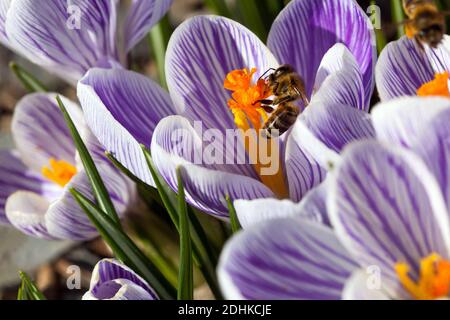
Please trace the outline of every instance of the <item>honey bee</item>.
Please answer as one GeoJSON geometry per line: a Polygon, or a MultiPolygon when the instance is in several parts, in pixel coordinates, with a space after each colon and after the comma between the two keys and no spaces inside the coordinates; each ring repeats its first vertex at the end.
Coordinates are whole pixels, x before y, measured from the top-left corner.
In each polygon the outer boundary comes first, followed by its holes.
{"type": "Polygon", "coordinates": [[[418,41],[420,45],[427,44],[432,48],[436,48],[441,43],[446,32],[445,16],[450,14],[447,12],[440,12],[434,0],[403,0],[403,7],[408,19],[405,23],[405,29],[406,33],[410,38],[414,38],[418,41]]]}
{"type": "Polygon", "coordinates": [[[272,138],[272,130],[277,130],[280,136],[281,135],[286,132],[295,122],[300,112],[299,108],[292,102],[301,99],[306,107],[310,103],[307,97],[304,82],[300,75],[296,72],[292,66],[285,64],[276,69],[270,69],[263,74],[260,79],[265,76],[269,71],[274,71],[265,78],[269,89],[274,94],[274,100],[267,99],[256,101],[262,104],[262,108],[267,112],[271,114],[267,121],[263,124],[262,135],[268,139],[272,138]]]}

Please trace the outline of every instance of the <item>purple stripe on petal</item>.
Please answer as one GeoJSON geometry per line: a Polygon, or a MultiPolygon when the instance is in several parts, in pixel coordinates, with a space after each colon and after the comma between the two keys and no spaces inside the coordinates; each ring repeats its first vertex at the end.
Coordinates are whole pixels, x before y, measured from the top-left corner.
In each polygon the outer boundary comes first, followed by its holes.
{"type": "Polygon", "coordinates": [[[84,112],[86,120],[92,131],[106,150],[110,152],[126,167],[138,177],[149,184],[153,183],[148,167],[139,144],[150,145],[154,129],[161,119],[175,112],[168,93],[151,80],[144,76],[134,72],[118,69],[113,70],[91,69],[79,83],[78,88],[78,96],[84,112]]]}
{"type": "Polygon", "coordinates": [[[88,69],[95,66],[101,61],[108,60],[119,60],[116,47],[117,0],[94,1],[74,0],[67,1],[53,0],[40,1],[28,0],[14,0],[11,5],[6,22],[6,32],[13,47],[33,62],[48,69],[65,79],[74,82],[80,79],[88,69]]]}
{"type": "Polygon", "coordinates": [[[346,280],[357,266],[339,242],[332,230],[317,223],[308,221],[289,218],[285,218],[263,222],[243,231],[229,241],[222,253],[218,269],[219,281],[226,299],[262,299],[266,300],[283,299],[339,299],[346,280]]]}
{"type": "Polygon", "coordinates": [[[231,98],[231,93],[224,89],[224,81],[227,74],[233,70],[247,68],[258,68],[258,74],[254,80],[271,67],[277,67],[278,63],[263,43],[253,33],[237,22],[222,17],[212,16],[197,16],[190,19],[177,28],[172,37],[168,47],[166,61],[167,80],[170,94],[179,113],[192,121],[202,121],[206,130],[215,128],[223,130],[236,127],[233,118],[232,113],[227,105],[227,101],[231,98]]]}
{"type": "Polygon", "coordinates": [[[6,32],[5,26],[7,14],[7,12],[9,9],[12,0],[2,0],[4,1],[0,1],[0,42],[4,45],[9,47],[10,46],[8,38],[6,32]]]}
{"type": "Polygon", "coordinates": [[[95,266],[92,277],[89,291],[83,296],[83,300],[156,300],[158,297],[152,288],[147,284],[148,283],[132,270],[118,261],[111,259],[103,259],[95,266]]]}
{"type": "Polygon", "coordinates": [[[379,267],[382,274],[384,284],[394,297],[398,292],[398,279],[394,269],[395,263],[404,262],[410,264],[412,276],[417,276],[420,260],[434,252],[448,258],[450,240],[449,220],[445,204],[437,182],[418,157],[405,149],[392,148],[375,141],[363,141],[352,145],[344,152],[342,161],[334,173],[331,181],[328,207],[331,221],[343,243],[361,265],[365,267],[374,265],[379,267]]]}
{"type": "Polygon", "coordinates": [[[369,19],[360,7],[352,0],[296,0],[290,2],[287,7],[283,10],[275,21],[269,34],[268,45],[280,62],[292,64],[305,80],[308,95],[312,94],[317,71],[323,57],[330,48],[337,43],[342,43],[348,48],[355,58],[362,72],[365,95],[365,105],[368,105],[374,88],[373,71],[375,65],[376,55],[374,36],[369,19]]]}
{"type": "MultiPolygon", "coordinates": [[[[426,48],[424,51],[415,39],[409,39],[405,36],[399,40],[392,42],[386,46],[380,56],[376,69],[376,79],[377,87],[381,100],[387,100],[403,96],[415,96],[419,88],[424,84],[434,79],[435,72],[450,71],[450,57],[448,52],[444,45],[436,49],[426,48]]],[[[447,37],[445,41],[450,41],[447,37]]]]}
{"type": "Polygon", "coordinates": [[[150,30],[166,13],[169,9],[173,1],[174,0],[133,0],[131,6],[127,19],[125,29],[125,36],[126,42],[125,46],[127,52],[131,50],[150,30]]]}

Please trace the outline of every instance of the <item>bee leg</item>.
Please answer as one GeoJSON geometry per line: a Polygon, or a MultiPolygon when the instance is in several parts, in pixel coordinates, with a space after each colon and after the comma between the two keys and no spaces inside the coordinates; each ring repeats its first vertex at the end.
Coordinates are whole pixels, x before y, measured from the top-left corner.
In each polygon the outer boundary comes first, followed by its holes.
{"type": "Polygon", "coordinates": [[[295,100],[293,97],[289,96],[285,96],[281,97],[278,97],[274,99],[272,104],[275,105],[277,105],[288,102],[295,100]]]}
{"type": "Polygon", "coordinates": [[[274,108],[272,106],[268,105],[262,105],[261,108],[268,113],[272,113],[274,110],[274,108]]]}
{"type": "Polygon", "coordinates": [[[255,105],[259,103],[263,104],[264,105],[271,105],[273,104],[273,100],[267,99],[262,99],[264,100],[259,100],[253,103],[253,105],[255,105]]]}

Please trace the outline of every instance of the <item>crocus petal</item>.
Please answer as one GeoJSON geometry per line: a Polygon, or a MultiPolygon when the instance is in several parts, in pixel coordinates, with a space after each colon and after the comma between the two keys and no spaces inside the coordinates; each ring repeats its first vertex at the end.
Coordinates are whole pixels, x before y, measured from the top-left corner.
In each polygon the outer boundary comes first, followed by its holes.
{"type": "Polygon", "coordinates": [[[322,222],[322,215],[315,211],[310,212],[302,209],[302,206],[289,200],[267,199],[256,199],[254,200],[236,200],[234,204],[239,221],[242,227],[246,229],[254,225],[264,221],[288,217],[297,217],[303,219],[310,219],[311,221],[322,222]]]}
{"type": "Polygon", "coordinates": [[[433,173],[439,184],[447,204],[448,212],[450,212],[450,130],[448,125],[450,120],[450,108],[447,108],[438,114],[429,122],[427,128],[418,137],[416,144],[412,146],[412,149],[423,159],[429,170],[433,173]]]}
{"type": "Polygon", "coordinates": [[[348,48],[355,58],[362,71],[365,96],[365,101],[368,102],[372,94],[374,86],[373,73],[376,57],[375,43],[373,29],[368,18],[361,8],[352,0],[327,0],[323,1],[315,0],[296,0],[290,2],[275,21],[269,34],[268,45],[280,63],[288,63],[294,66],[305,81],[308,95],[311,96],[315,82],[316,73],[323,57],[330,48],[337,43],[342,43],[348,48]]]}
{"type": "Polygon", "coordinates": [[[333,174],[331,181],[328,208],[331,221],[340,239],[361,265],[366,267],[374,265],[380,268],[384,283],[391,296],[398,296],[398,279],[394,269],[395,263],[404,262],[411,266],[412,275],[417,277],[420,260],[434,252],[448,258],[450,240],[449,219],[444,200],[435,179],[418,156],[406,149],[390,147],[375,141],[363,141],[352,145],[344,152],[342,161],[333,174]]]}
{"type": "MultiPolygon", "coordinates": [[[[43,166],[48,166],[50,158],[58,160],[64,160],[75,165],[75,155],[76,149],[66,124],[62,113],[56,103],[56,99],[54,94],[50,94],[34,93],[26,96],[17,104],[12,122],[12,132],[17,148],[21,155],[22,160],[31,168],[40,173],[43,166]]],[[[80,109],[76,104],[65,98],[61,97],[73,120],[82,131],[83,125],[82,114],[80,109]]]]}
{"type": "Polygon", "coordinates": [[[78,81],[89,68],[102,64],[109,60],[118,60],[115,44],[116,40],[117,0],[108,0],[97,2],[78,0],[65,1],[55,0],[42,1],[26,0],[14,0],[7,15],[6,26],[7,35],[13,47],[33,62],[50,70],[63,78],[72,82],[78,81]]]}
{"type": "Polygon", "coordinates": [[[315,159],[310,153],[297,142],[296,137],[296,133],[291,133],[287,139],[285,157],[285,164],[287,180],[288,180],[290,197],[293,201],[300,201],[307,192],[322,182],[326,175],[326,171],[315,159]]]}
{"type": "Polygon", "coordinates": [[[24,233],[28,235],[46,239],[55,239],[48,231],[45,221],[45,216],[50,204],[48,200],[41,196],[35,193],[26,191],[17,191],[8,198],[5,206],[5,210],[7,217],[12,225],[24,233]]]}
{"type": "Polygon", "coordinates": [[[321,141],[329,148],[339,153],[344,146],[353,141],[356,141],[368,137],[375,137],[375,132],[370,117],[366,112],[342,104],[324,103],[320,100],[315,103],[310,105],[303,114],[302,119],[306,125],[314,134],[321,141]]]}
{"type": "Polygon", "coordinates": [[[137,73],[120,69],[109,70],[101,69],[91,69],[78,84],[78,96],[83,109],[86,121],[92,131],[106,150],[110,152],[129,170],[143,181],[152,186],[153,182],[140,145],[150,146],[153,132],[158,122],[163,118],[174,113],[173,107],[169,95],[160,86],[148,78],[137,73]]]}
{"type": "Polygon", "coordinates": [[[328,192],[328,180],[326,180],[311,190],[306,195],[299,204],[299,211],[309,213],[307,214],[323,224],[329,226],[331,225],[329,218],[327,209],[326,204],[326,200],[328,192]]]}
{"type": "Polygon", "coordinates": [[[342,296],[343,300],[388,300],[389,296],[384,292],[381,286],[382,282],[382,279],[380,275],[374,274],[379,270],[375,268],[373,270],[369,269],[365,270],[361,269],[354,272],[345,285],[342,296]]]}
{"type": "Polygon", "coordinates": [[[181,172],[186,191],[187,201],[205,212],[224,217],[228,217],[228,211],[225,196],[229,195],[232,200],[264,198],[272,197],[273,193],[261,182],[251,177],[214,169],[214,163],[207,164],[209,158],[202,158],[204,154],[201,148],[202,144],[201,139],[186,119],[180,116],[172,116],[164,119],[160,122],[155,130],[151,146],[151,150],[153,161],[160,173],[173,190],[178,190],[178,184],[176,174],[176,168],[182,167],[181,172]]]}
{"type": "Polygon", "coordinates": [[[369,101],[365,101],[363,81],[359,67],[355,59],[349,50],[342,44],[336,44],[326,53],[319,67],[316,78],[316,90],[319,89],[313,96],[313,102],[319,100],[326,104],[341,104],[351,106],[355,108],[367,111],[370,105],[369,101]]]}
{"type": "Polygon", "coordinates": [[[8,38],[6,32],[5,26],[7,14],[8,11],[12,0],[3,0],[5,1],[0,1],[0,43],[1,43],[6,46],[9,46],[9,43],[8,38]]]}
{"type": "MultiPolygon", "coordinates": [[[[54,236],[61,239],[82,240],[92,239],[99,234],[70,192],[71,187],[75,189],[92,201],[94,201],[91,185],[86,173],[82,170],[74,176],[65,188],[64,193],[58,200],[52,203],[46,215],[46,222],[49,233],[54,236]]],[[[103,180],[112,200],[119,217],[123,217],[130,200],[133,198],[133,190],[126,179],[113,170],[107,164],[101,165],[97,164],[97,168],[103,180]]]]}
{"type": "Polygon", "coordinates": [[[404,97],[385,102],[375,106],[372,112],[372,121],[378,139],[385,140],[390,143],[410,148],[415,145],[422,135],[424,130],[429,126],[432,119],[439,115],[442,111],[450,108],[450,100],[436,97],[404,97]]]}
{"type": "Polygon", "coordinates": [[[131,6],[126,23],[125,28],[126,52],[130,51],[150,30],[166,13],[169,9],[173,1],[174,0],[133,0],[131,6]]]}
{"type": "Polygon", "coordinates": [[[222,17],[212,16],[197,16],[190,19],[177,28],[170,41],[167,52],[166,61],[167,80],[170,93],[178,112],[192,121],[201,121],[207,129],[217,128],[223,130],[236,127],[233,118],[231,111],[226,102],[231,98],[231,93],[224,89],[224,80],[227,74],[233,70],[247,68],[257,68],[258,72],[255,80],[267,70],[272,67],[277,67],[278,63],[263,43],[253,33],[237,22],[222,17]]]}
{"type": "MultiPolygon", "coordinates": [[[[449,70],[450,66],[450,58],[445,46],[441,46],[437,49],[426,48],[426,51],[420,46],[416,40],[408,38],[405,36],[399,40],[389,43],[385,48],[381,54],[376,69],[376,81],[379,94],[382,101],[404,96],[415,96],[419,88],[424,84],[434,79],[435,73],[444,71],[442,69],[449,70]]],[[[446,42],[450,41],[448,36],[446,36],[446,42]]]]}
{"type": "Polygon", "coordinates": [[[218,269],[219,281],[226,299],[262,299],[266,300],[285,299],[340,299],[342,290],[347,279],[356,266],[345,250],[340,244],[332,230],[315,222],[288,218],[284,218],[261,223],[240,233],[229,241],[221,255],[218,269]]]}
{"type": "Polygon", "coordinates": [[[8,197],[19,190],[26,191],[42,195],[45,198],[49,200],[53,199],[59,196],[61,192],[60,188],[54,184],[46,182],[41,176],[33,172],[23,164],[17,152],[8,150],[0,150],[0,157],[0,223],[9,223],[5,213],[5,207],[8,197]]]}
{"type": "Polygon", "coordinates": [[[156,300],[158,297],[152,288],[147,284],[148,283],[132,270],[118,261],[111,259],[103,259],[94,268],[89,291],[83,296],[82,300],[156,300]]]}

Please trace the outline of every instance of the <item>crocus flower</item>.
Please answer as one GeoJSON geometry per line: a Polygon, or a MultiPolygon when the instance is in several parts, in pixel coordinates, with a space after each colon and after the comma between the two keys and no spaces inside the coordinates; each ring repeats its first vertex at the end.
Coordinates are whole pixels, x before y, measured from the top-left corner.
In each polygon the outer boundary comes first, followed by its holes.
{"type": "Polygon", "coordinates": [[[199,209],[219,217],[228,217],[225,195],[233,199],[250,199],[279,197],[300,200],[307,191],[322,181],[325,175],[324,167],[311,158],[298,142],[301,130],[297,128],[277,139],[272,151],[280,165],[276,172],[266,176],[259,171],[264,165],[252,159],[238,129],[259,128],[267,116],[256,101],[265,97],[257,79],[267,70],[286,63],[291,64],[304,79],[307,96],[311,103],[304,115],[305,119],[299,126],[307,126],[313,132],[320,122],[331,127],[330,135],[321,137],[338,149],[347,142],[368,134],[371,129],[366,127],[365,119],[373,86],[374,49],[373,45],[373,33],[362,10],[351,0],[338,0],[315,1],[296,0],[290,2],[273,24],[267,47],[250,31],[235,21],[215,16],[197,16],[183,23],[174,33],[168,47],[166,62],[167,79],[170,96],[143,76],[121,70],[91,70],[79,83],[78,94],[88,125],[101,143],[138,177],[147,183],[153,184],[139,144],[149,145],[150,140],[153,160],[163,177],[173,189],[177,190],[175,168],[181,166],[188,201],[199,209]],[[226,133],[230,130],[237,133],[237,137],[229,139],[226,133]],[[229,144],[235,138],[236,142],[231,148],[229,144]]]}
{"type": "Polygon", "coordinates": [[[53,73],[68,81],[75,83],[83,76],[88,69],[96,66],[101,67],[107,67],[125,65],[128,52],[138,43],[169,9],[173,0],[132,0],[125,21],[121,23],[119,7],[121,3],[117,0],[92,1],[80,0],[49,0],[45,1],[23,0],[2,0],[0,7],[0,41],[38,65],[44,67],[53,73]]]}
{"type": "MultiPolygon", "coordinates": [[[[450,149],[450,132],[447,125],[450,118],[450,100],[439,98],[415,98],[393,100],[375,107],[372,118],[377,139],[367,139],[352,143],[347,146],[326,182],[325,192],[316,189],[297,207],[288,207],[293,216],[259,223],[244,230],[228,243],[221,256],[219,270],[219,279],[226,298],[268,299],[450,299],[450,195],[449,191],[450,149]],[[329,217],[331,227],[320,223],[309,212],[321,212],[322,216],[329,217]]],[[[276,210],[285,205],[273,203],[271,208],[276,210]]]]}
{"type": "Polygon", "coordinates": [[[145,280],[143,279],[132,270],[118,261],[113,259],[103,259],[94,268],[89,291],[85,293],[82,299],[85,300],[157,300],[158,296],[145,280]]]}
{"type": "Polygon", "coordinates": [[[376,69],[376,82],[381,100],[387,100],[403,96],[441,96],[450,97],[449,89],[450,53],[450,37],[445,35],[442,43],[435,50],[425,44],[420,44],[414,39],[409,39],[406,35],[397,41],[389,43],[381,53],[376,69]]]}
{"type": "MultiPolygon", "coordinates": [[[[62,114],[57,105],[54,94],[35,93],[24,97],[17,105],[12,122],[12,132],[16,146],[16,150],[0,150],[0,222],[12,225],[28,235],[49,239],[60,239],[83,240],[97,236],[96,230],[70,193],[69,188],[75,188],[93,200],[91,187],[62,114]]],[[[119,173],[104,159],[99,145],[84,123],[80,107],[67,99],[63,99],[80,132],[83,136],[114,203],[118,213],[121,217],[133,197],[133,189],[131,183],[119,173]]]]}

